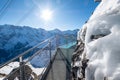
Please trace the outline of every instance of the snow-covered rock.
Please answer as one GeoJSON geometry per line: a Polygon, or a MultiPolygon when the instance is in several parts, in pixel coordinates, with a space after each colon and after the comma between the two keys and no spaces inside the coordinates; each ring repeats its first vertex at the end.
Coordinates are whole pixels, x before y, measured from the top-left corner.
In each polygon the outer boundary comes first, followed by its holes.
{"type": "Polygon", "coordinates": [[[78,39],[83,41],[85,44],[84,49],[85,53],[81,53],[84,54],[86,59],[89,59],[89,61],[87,64],[85,79],[86,80],[120,80],[120,48],[120,28],[120,0],[102,0],[98,7],[95,10],[93,14],[90,18],[86,24],[84,24],[82,28],[79,32],[78,39]]]}

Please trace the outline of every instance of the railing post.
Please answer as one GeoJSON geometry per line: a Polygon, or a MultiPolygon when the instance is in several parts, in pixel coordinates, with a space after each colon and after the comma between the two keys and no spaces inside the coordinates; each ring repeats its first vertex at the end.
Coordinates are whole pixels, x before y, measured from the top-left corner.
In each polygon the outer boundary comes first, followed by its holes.
{"type": "Polygon", "coordinates": [[[56,40],[55,38],[56,44],[56,48],[58,48],[59,44],[58,34],[57,36],[56,34],[56,40]]]}
{"type": "Polygon", "coordinates": [[[49,47],[50,59],[50,63],[52,63],[51,54],[51,41],[49,39],[49,47]]]}
{"type": "Polygon", "coordinates": [[[23,62],[23,58],[21,57],[23,56],[19,57],[19,60],[20,64],[19,62],[20,68],[20,80],[25,80],[24,75],[24,66],[21,65],[25,64],[23,62]],[[21,66],[22,66],[22,67],[21,68],[21,66]]]}
{"type": "Polygon", "coordinates": [[[51,50],[52,48],[51,44],[51,40],[49,40],[49,48],[50,58],[50,62],[51,74],[51,79],[54,80],[54,77],[52,65],[52,54],[51,50]]]}

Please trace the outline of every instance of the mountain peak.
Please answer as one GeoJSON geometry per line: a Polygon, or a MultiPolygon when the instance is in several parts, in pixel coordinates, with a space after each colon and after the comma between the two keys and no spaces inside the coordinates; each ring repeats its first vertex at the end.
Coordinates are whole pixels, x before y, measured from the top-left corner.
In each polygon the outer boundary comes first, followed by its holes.
{"type": "Polygon", "coordinates": [[[56,28],[57,29],[51,30],[50,31],[50,32],[57,33],[61,33],[62,31],[56,28]]]}

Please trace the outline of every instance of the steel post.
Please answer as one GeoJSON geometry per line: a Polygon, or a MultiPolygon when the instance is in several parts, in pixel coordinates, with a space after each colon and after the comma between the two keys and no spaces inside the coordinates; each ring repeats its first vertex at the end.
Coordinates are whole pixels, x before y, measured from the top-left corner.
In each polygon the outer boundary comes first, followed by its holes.
{"type": "Polygon", "coordinates": [[[22,55],[20,58],[19,56],[20,68],[20,80],[25,80],[24,73],[24,68],[23,63],[24,65],[22,55]]]}

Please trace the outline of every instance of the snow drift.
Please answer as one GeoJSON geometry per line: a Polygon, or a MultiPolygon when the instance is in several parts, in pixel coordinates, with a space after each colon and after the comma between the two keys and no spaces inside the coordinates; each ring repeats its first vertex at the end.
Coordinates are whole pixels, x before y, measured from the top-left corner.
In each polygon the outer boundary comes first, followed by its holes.
{"type": "Polygon", "coordinates": [[[78,39],[84,40],[82,41],[85,42],[85,49],[84,49],[86,53],[83,54],[85,54],[87,59],[89,59],[88,66],[87,66],[85,74],[86,74],[86,80],[120,80],[120,48],[119,50],[120,46],[120,0],[102,0],[102,1],[96,9],[93,14],[90,18],[86,24],[84,24],[82,28],[79,32],[78,39]],[[98,35],[102,35],[101,37],[97,37],[98,35]]]}

